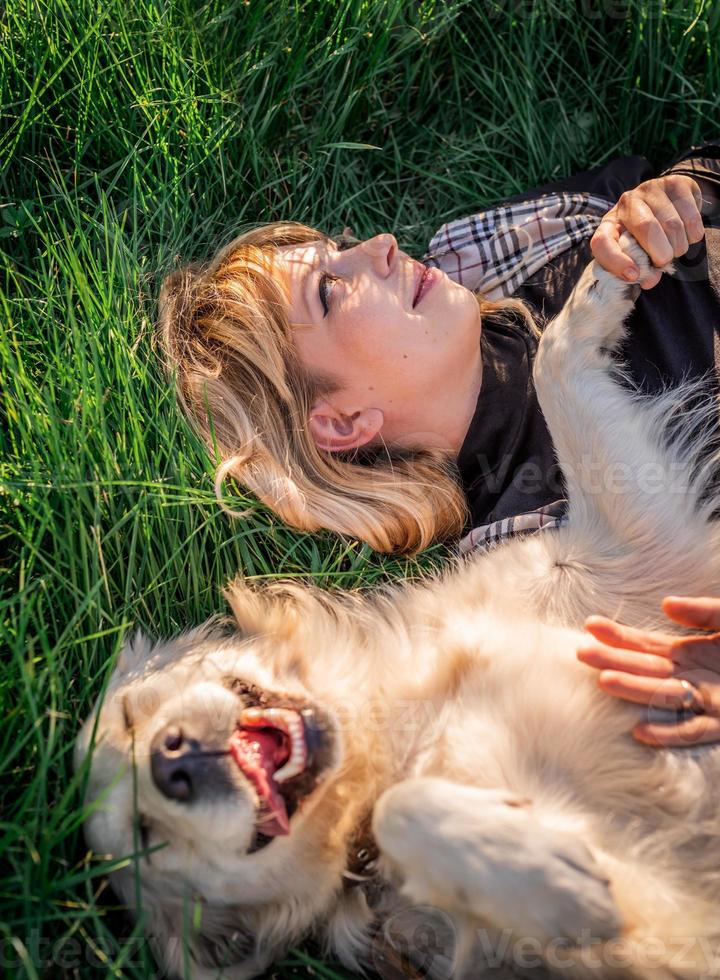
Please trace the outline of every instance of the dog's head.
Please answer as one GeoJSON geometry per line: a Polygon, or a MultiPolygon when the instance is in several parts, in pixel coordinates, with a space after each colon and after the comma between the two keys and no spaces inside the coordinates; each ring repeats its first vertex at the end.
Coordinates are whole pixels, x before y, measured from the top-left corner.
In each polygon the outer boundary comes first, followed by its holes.
{"type": "Polygon", "coordinates": [[[228,977],[252,977],[326,912],[337,891],[345,860],[346,840],[356,815],[348,761],[331,695],[325,696],[314,656],[322,652],[308,647],[310,634],[322,647],[331,618],[311,593],[259,594],[237,585],[228,593],[241,629],[231,636],[212,629],[195,630],[167,643],[153,645],[139,634],[124,648],[105,694],[81,731],[75,762],[81,767],[89,756],[87,840],[98,854],[127,859],[113,874],[113,885],[129,906],[140,907],[156,949],[172,972],[190,958],[194,977],[226,967],[228,977]]]}

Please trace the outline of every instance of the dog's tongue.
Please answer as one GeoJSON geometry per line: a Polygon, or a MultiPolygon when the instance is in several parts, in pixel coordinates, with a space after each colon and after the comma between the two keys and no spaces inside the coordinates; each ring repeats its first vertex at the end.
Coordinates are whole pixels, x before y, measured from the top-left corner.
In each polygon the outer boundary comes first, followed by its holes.
{"type": "Polygon", "coordinates": [[[289,823],[285,803],[273,778],[274,774],[288,759],[290,750],[285,734],[274,728],[253,729],[238,728],[230,739],[229,749],[239,768],[253,785],[268,815],[262,814],[259,828],[263,834],[270,836],[287,835],[289,831],[289,823]]]}

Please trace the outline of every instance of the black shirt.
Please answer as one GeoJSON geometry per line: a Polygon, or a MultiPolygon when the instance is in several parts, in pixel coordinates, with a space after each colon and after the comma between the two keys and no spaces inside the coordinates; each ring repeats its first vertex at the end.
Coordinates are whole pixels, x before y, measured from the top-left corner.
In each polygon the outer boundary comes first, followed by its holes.
{"type": "MultiPolygon", "coordinates": [[[[538,341],[519,319],[505,323],[483,321],[481,340],[483,379],[476,410],[456,461],[471,511],[471,527],[542,508],[564,496],[563,481],[532,381],[532,366],[538,341]]],[[[686,255],[675,260],[676,276],[663,276],[657,287],[641,292],[628,323],[628,337],[618,354],[638,388],[649,393],[690,378],[708,377],[720,381],[720,204],[720,140],[688,150],[664,172],[685,173],[695,178],[704,191],[714,192],[715,204],[704,215],[706,240],[692,246],[686,255]]],[[[532,275],[514,295],[529,306],[540,329],[561,309],[591,257],[589,239],[572,247],[532,275]]],[[[640,157],[623,157],[601,167],[511,198],[509,202],[527,200],[551,191],[587,191],[616,201],[622,192],[653,176],[649,162],[640,157]]]]}

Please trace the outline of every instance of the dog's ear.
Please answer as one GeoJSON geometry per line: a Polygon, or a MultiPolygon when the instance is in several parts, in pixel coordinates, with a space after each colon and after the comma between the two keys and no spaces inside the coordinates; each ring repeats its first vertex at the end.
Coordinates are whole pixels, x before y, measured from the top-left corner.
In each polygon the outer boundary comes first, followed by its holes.
{"type": "Polygon", "coordinates": [[[215,907],[190,899],[182,904],[164,904],[155,897],[147,901],[143,911],[145,932],[149,935],[156,957],[164,966],[171,977],[184,977],[188,958],[193,965],[192,976],[198,980],[218,976],[220,972],[229,980],[245,980],[263,973],[269,964],[270,956],[259,956],[254,933],[243,920],[242,910],[227,906],[215,907]]]}
{"type": "Polygon", "coordinates": [[[117,661],[116,668],[117,674],[123,676],[138,670],[148,659],[153,648],[153,643],[151,639],[143,634],[138,628],[132,636],[126,639],[117,661]]]}
{"type": "Polygon", "coordinates": [[[302,623],[307,621],[307,617],[314,602],[311,591],[305,587],[284,583],[260,589],[250,587],[241,576],[225,587],[223,593],[234,614],[237,626],[241,633],[248,637],[271,634],[279,639],[289,639],[297,632],[302,623]]]}

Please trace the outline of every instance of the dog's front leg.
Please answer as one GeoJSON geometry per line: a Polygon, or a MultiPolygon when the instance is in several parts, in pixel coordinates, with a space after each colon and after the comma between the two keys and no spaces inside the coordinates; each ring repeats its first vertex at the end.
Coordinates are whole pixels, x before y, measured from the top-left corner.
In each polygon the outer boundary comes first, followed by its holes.
{"type": "MultiPolygon", "coordinates": [[[[632,540],[642,528],[656,533],[671,521],[673,504],[688,519],[681,492],[685,487],[672,486],[674,458],[657,430],[658,415],[614,379],[610,351],[624,338],[626,321],[640,287],[631,286],[592,262],[586,269],[560,314],[545,328],[533,369],[538,396],[566,482],[572,517],[598,521],[613,544],[632,540]]],[[[649,258],[630,236],[624,235],[620,242],[642,271],[649,269],[649,258]]],[[[654,400],[655,408],[663,399],[654,400]]]]}
{"type": "Polygon", "coordinates": [[[438,778],[408,779],[384,793],[375,808],[372,827],[382,855],[402,878],[402,891],[415,903],[432,905],[464,919],[511,931],[514,936],[538,941],[543,945],[558,939],[576,940],[585,932],[602,941],[617,936],[621,923],[606,879],[580,835],[542,821],[532,804],[508,790],[469,787],[438,778]]]}
{"type": "MultiPolygon", "coordinates": [[[[580,623],[589,612],[617,616],[620,610],[626,623],[664,626],[659,610],[661,598],[668,594],[713,594],[720,586],[720,563],[718,559],[718,525],[713,512],[718,500],[712,485],[717,459],[717,407],[713,398],[700,399],[698,387],[681,386],[650,399],[641,397],[618,382],[609,351],[622,339],[634,299],[631,287],[593,263],[586,270],[563,310],[545,329],[535,362],[534,375],[539,400],[549,428],[567,487],[569,529],[546,541],[552,566],[539,585],[535,600],[547,615],[558,615],[564,623],[580,623]],[[649,618],[656,609],[658,620],[649,618]]],[[[648,269],[648,259],[636,243],[622,236],[623,246],[642,270],[648,269]]]]}

